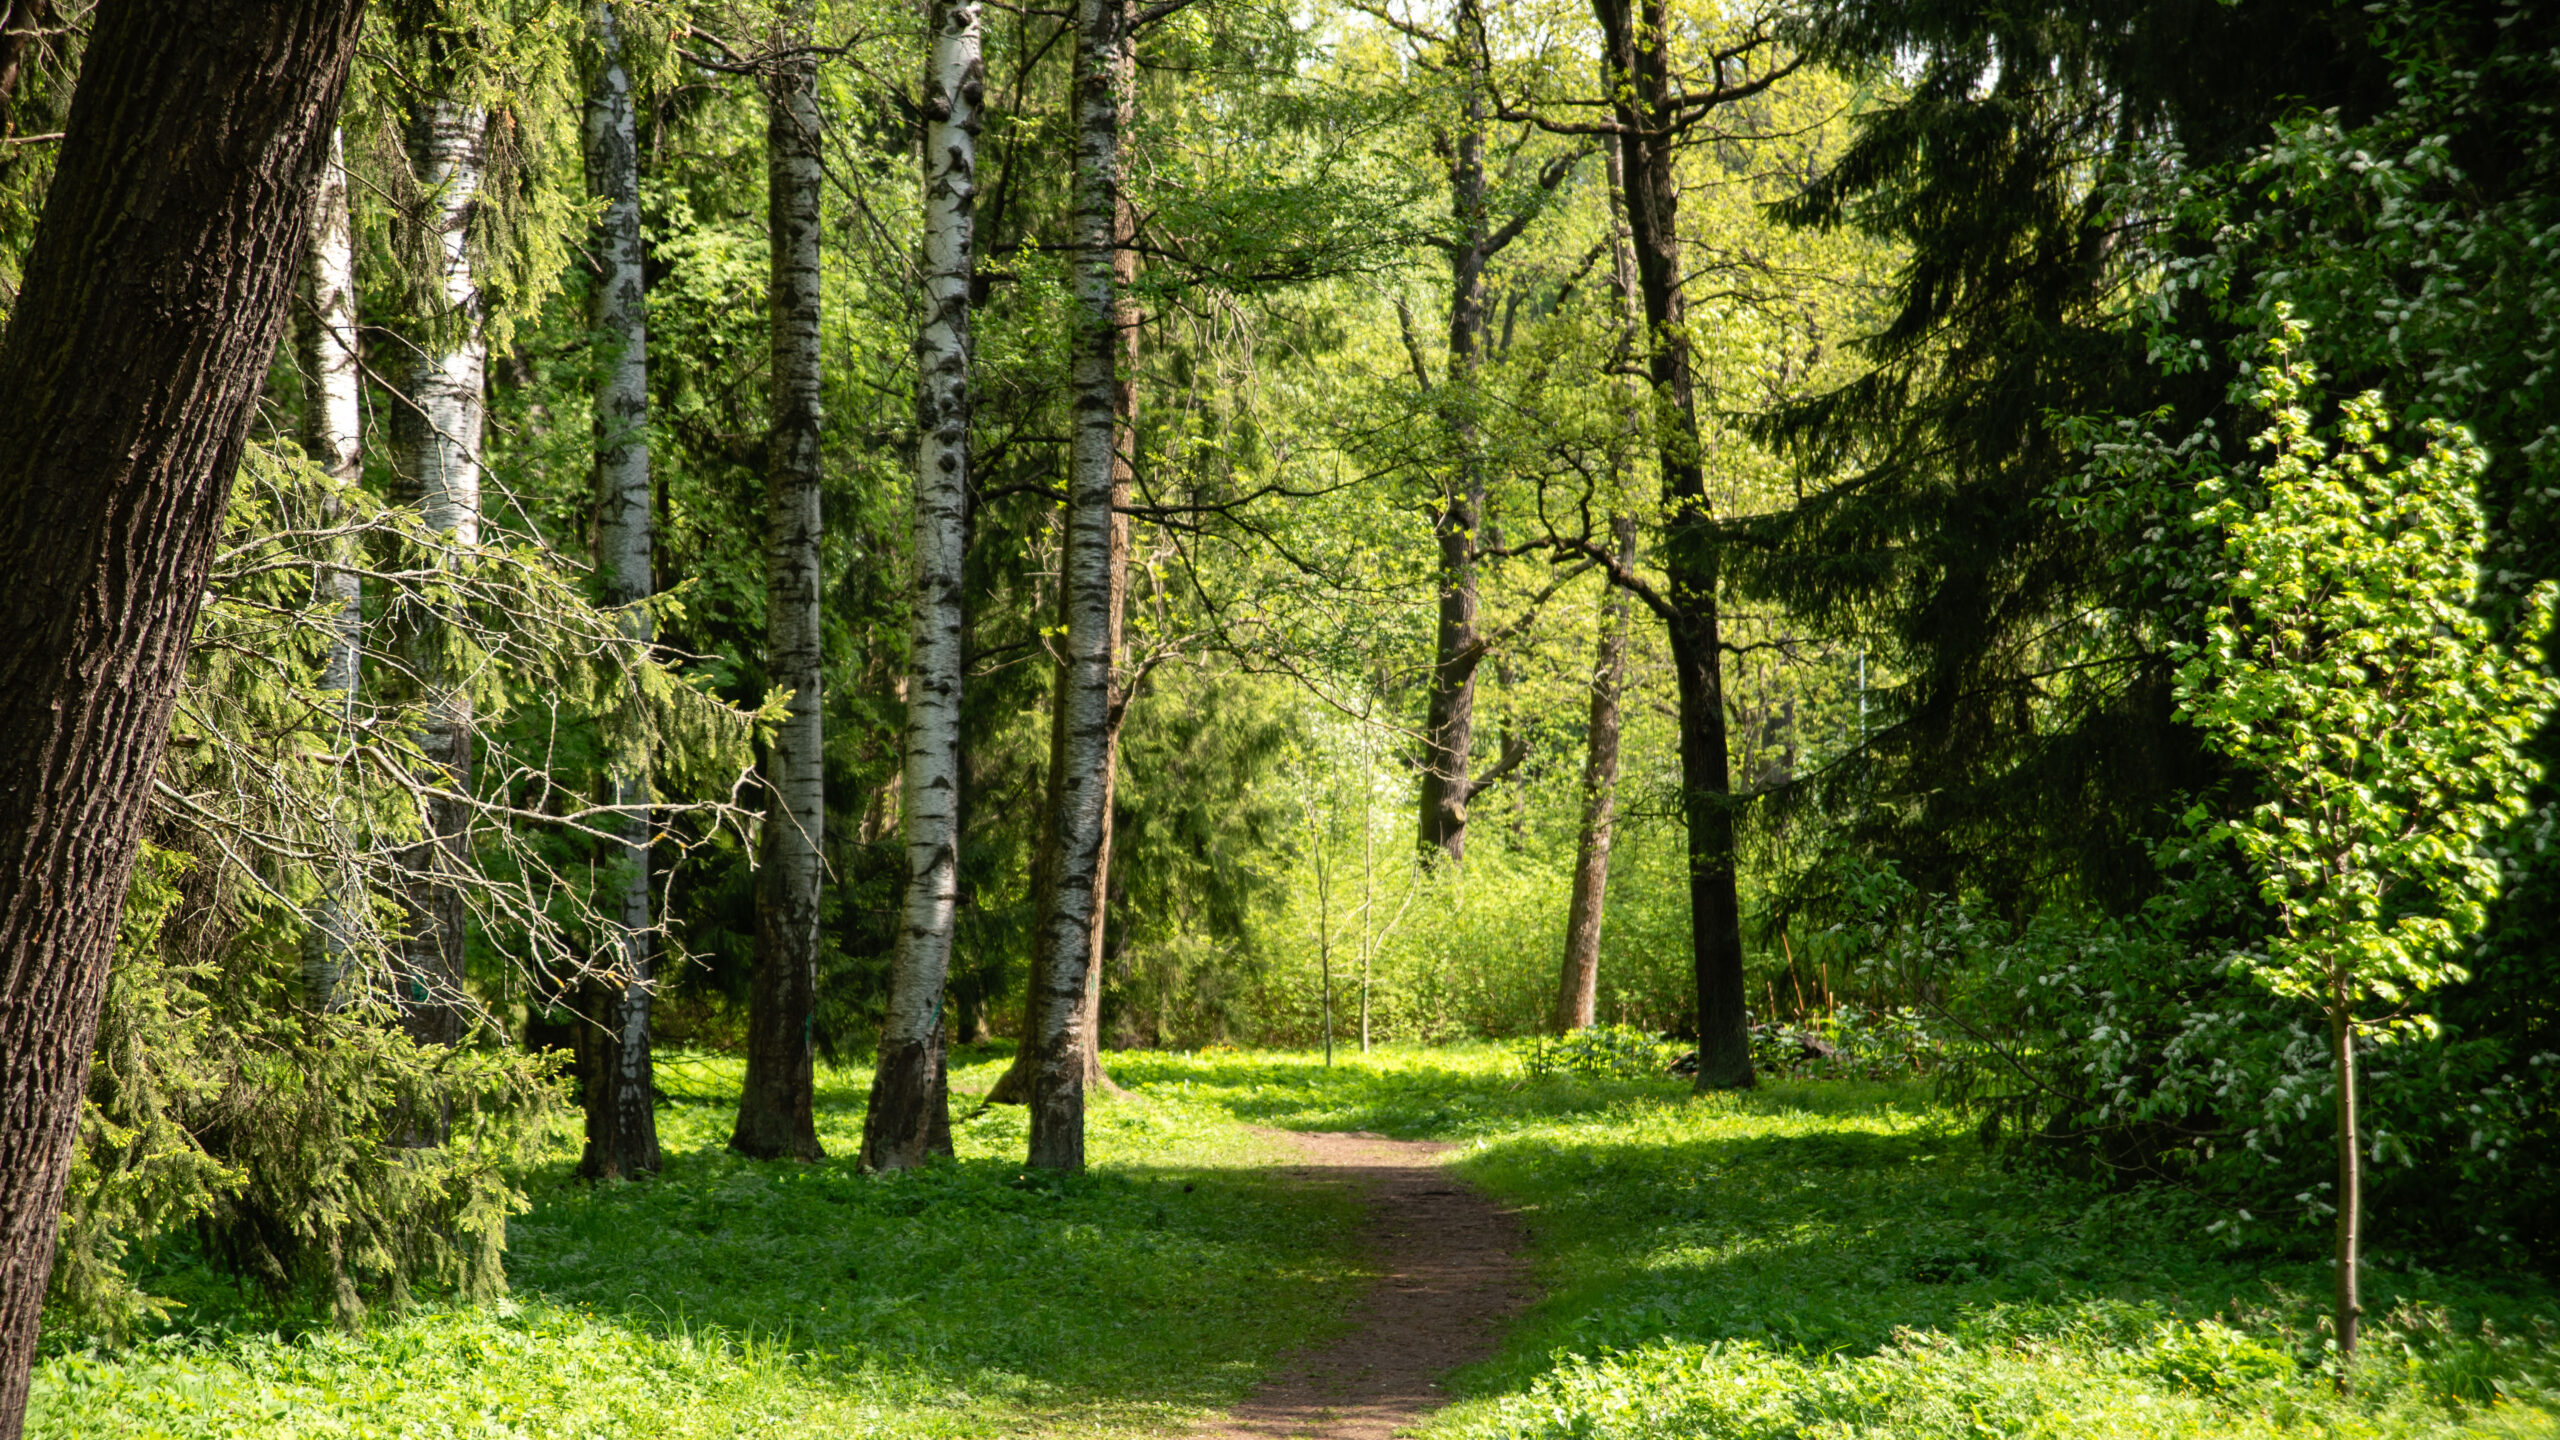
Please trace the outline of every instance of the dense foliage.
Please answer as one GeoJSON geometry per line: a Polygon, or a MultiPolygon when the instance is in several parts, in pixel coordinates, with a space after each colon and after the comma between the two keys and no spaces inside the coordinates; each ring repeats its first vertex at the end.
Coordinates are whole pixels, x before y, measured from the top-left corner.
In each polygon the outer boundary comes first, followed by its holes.
{"type": "MultiPolygon", "coordinates": [[[[1126,526],[1110,834],[1095,948],[1102,1069],[1189,1099],[1096,1116],[1097,1150],[1233,1139],[1211,1114],[1487,1137],[1474,1173],[1572,1213],[1542,1345],[1450,1434],[1785,1433],[1823,1423],[1954,1434],[1963,1385],[1985,1416],[2093,1426],[2122,1390],[2220,1434],[2239,1407],[2380,1434],[2547,1384],[2547,1342],[2457,1323],[2423,1268],[2560,1264],[2560,817],[2545,651],[2560,576],[2560,20],[2539,3],[1857,0],[1662,6],[1661,63],[1758,82],[1660,121],[1676,177],[1683,334],[1648,333],[1624,175],[1627,140],[1581,5],[1137,6],[1121,143],[1126,526]],[[2410,1305],[2380,1320],[2392,1377],[2352,1415],[2298,1373],[2324,1363],[2297,1264],[2334,1219],[2341,1054],[2362,1066],[2365,1178],[2382,1286],[2410,1305]],[[1702,1052],[1690,826],[1735,818],[1752,1062],[1786,1102],[1674,1108],[1660,1077],[1702,1052]],[[1599,859],[1598,1025],[1552,1035],[1576,891],[1599,859]],[[1361,1066],[1386,1046],[1504,1041],[1517,1074],[1361,1066]],[[1248,1081],[1226,1046],[1294,1046],[1340,1073],[1248,1081]],[[1668,628],[1703,606],[1723,625],[1703,700],[1668,628]],[[1647,390],[1650,359],[1677,338],[1695,370],[1695,413],[1647,390]],[[1682,750],[1706,704],[1721,724],[1728,784],[1682,750]],[[1931,1212],[1897,1236],[1882,1215],[1897,1184],[1931,1212]],[[2173,1281],[2136,1281],[2143,1245],[2176,1251],[2173,1281]],[[1820,1195],[1797,1195],[1780,1154],[1813,1155],[1820,1195]],[[2106,1278],[2126,1293],[2081,1305],[2065,1283],[2106,1278]]],[[[360,473],[343,480],[308,443],[323,378],[288,341],[268,374],[127,911],[46,1316],[59,1424],[155,1404],[144,1368],[76,1356],[166,1345],[152,1364],[216,1385],[325,1391],[378,1359],[379,1334],[487,1347],[527,1375],[592,1341],[656,1378],[597,1402],[616,1424],[678,1394],[817,1412],[791,1357],[825,1354],[847,1415],[918,1405],[947,1382],[1012,1416],[1116,1383],[1107,1358],[1041,1399],[1027,1380],[1067,1347],[1009,1326],[972,1283],[1082,1263],[1111,1325],[1183,1294],[1169,1267],[1243,1267],[1240,1309],[1186,1354],[1255,1365],[1319,1309],[1307,1275],[1345,1262],[1283,1233],[1320,1204],[1246,1193],[1178,1202],[1125,1175],[1051,1193],[991,1158],[1021,1138],[1007,1108],[954,1116],[963,1163],[874,1188],[710,1154],[711,1093],[667,1070],[654,1102],[677,1158],[648,1186],[577,1189],[556,1151],[634,941],[654,955],[654,1043],[724,1077],[747,1044],[761,939],[761,766],[782,710],[771,627],[769,91],[785,62],[817,65],[824,532],[818,543],[826,874],[810,1011],[789,1027],[831,1067],[870,1053],[902,952],[920,290],[920,7],[653,0],[619,6],[640,174],[653,591],[617,609],[598,558],[600,435],[592,404],[614,356],[579,111],[607,66],[594,9],[562,0],[386,3],[371,20],[342,122],[361,352],[360,473]],[[416,359],[468,337],[487,347],[476,538],[428,523],[416,359]],[[465,914],[456,994],[430,998],[400,966],[423,864],[465,914]],[[426,161],[422,115],[476,116],[488,128],[466,214],[426,161]],[[227,1349],[189,1330],[189,1307],[291,1330],[322,1315],[382,1332],[227,1349]],[[716,1234],[843,1231],[846,1259],[716,1234]],[[792,1289],[793,1267],[848,1267],[851,1294],[792,1289]],[[735,1265],[770,1292],[752,1305],[703,1277],[735,1265]],[[450,1001],[460,1038],[427,1035],[420,1007],[450,1001]],[[633,1294],[710,1328],[634,1320],[633,1294]],[[648,860],[642,924],[614,907],[648,860]]],[[[1056,9],[986,9],[976,193],[950,1043],[1009,1046],[1027,1033],[1044,887],[1053,886],[1078,245],[1073,19],[1056,9]]],[[[0,325],[50,179],[86,12],[57,0],[0,0],[0,325]]],[[[813,1121],[831,1155],[860,1107],[836,1086],[813,1121]]],[[[1148,1392],[1165,1415],[1235,1388],[1148,1392]]]]}

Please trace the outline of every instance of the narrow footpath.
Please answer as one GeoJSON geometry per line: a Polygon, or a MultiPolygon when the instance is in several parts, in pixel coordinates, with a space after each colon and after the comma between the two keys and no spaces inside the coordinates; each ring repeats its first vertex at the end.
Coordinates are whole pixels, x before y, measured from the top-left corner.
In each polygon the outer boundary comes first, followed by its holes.
{"type": "Polygon", "coordinates": [[[1311,1182],[1354,1185],[1369,1205],[1366,1245],[1381,1275],[1354,1315],[1355,1329],[1329,1346],[1293,1357],[1255,1395],[1221,1419],[1193,1432],[1193,1440],[1389,1440],[1447,1402],[1439,1382],[1453,1369],[1492,1354],[1505,1326],[1529,1301],[1523,1229],[1516,1217],[1452,1176],[1437,1160],[1453,1146],[1435,1142],[1399,1141],[1365,1133],[1269,1132],[1305,1157],[1293,1173],[1311,1182]]]}

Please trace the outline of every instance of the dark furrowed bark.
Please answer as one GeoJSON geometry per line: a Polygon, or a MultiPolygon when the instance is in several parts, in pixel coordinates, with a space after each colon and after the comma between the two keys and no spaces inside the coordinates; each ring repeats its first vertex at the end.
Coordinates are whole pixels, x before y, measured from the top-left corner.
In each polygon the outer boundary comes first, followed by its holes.
{"type": "MultiPolygon", "coordinates": [[[[792,690],[790,709],[766,757],[764,776],[771,799],[763,828],[755,970],[750,997],[746,1076],[731,1147],[754,1158],[821,1158],[814,1126],[813,1024],[824,830],[820,602],[820,366],[819,206],[822,172],[814,56],[805,53],[779,67],[767,82],[773,389],[767,480],[768,664],[773,684],[792,690]]],[[[788,31],[805,47],[814,12],[804,4],[788,20],[788,31]]]]}
{"type": "MultiPolygon", "coordinates": [[[[1630,607],[1623,593],[1613,588],[1603,603],[1598,648],[1591,684],[1586,763],[1582,781],[1583,807],[1569,907],[1565,951],[1554,1023],[1561,1034],[1594,1024],[1599,960],[1613,834],[1620,745],[1620,693],[1623,681],[1630,607]]],[[[1631,568],[1634,562],[1634,526],[1626,516],[1611,518],[1620,565],[1631,568]]]]}
{"type": "Polygon", "coordinates": [[[1621,143],[1628,226],[1647,328],[1649,377],[1658,409],[1664,516],[1661,554],[1669,601],[1678,614],[1667,626],[1677,678],[1700,1060],[1697,1088],[1744,1088],[1754,1083],[1749,1047],[1720,643],[1720,544],[1705,488],[1693,357],[1687,332],[1679,236],[1671,83],[1662,0],[1594,0],[1621,143]]]}
{"type": "Polygon", "coordinates": [[[52,186],[0,361],[0,571],[12,578],[0,601],[0,1114],[0,1438],[21,1434],[29,1369],[109,955],[203,584],[254,398],[280,335],[303,247],[310,199],[348,68],[359,7],[351,0],[282,7],[211,0],[188,4],[109,0],[99,7],[52,186]]]}
{"type": "Polygon", "coordinates": [[[1473,795],[1472,758],[1475,679],[1484,653],[1477,623],[1479,612],[1478,557],[1486,487],[1471,408],[1482,356],[1489,221],[1484,157],[1486,130],[1482,59],[1460,38],[1454,60],[1465,71],[1467,94],[1448,152],[1452,227],[1447,369],[1443,393],[1457,466],[1433,515],[1438,560],[1435,650],[1423,737],[1417,844],[1425,858],[1463,861],[1468,805],[1473,795]]]}

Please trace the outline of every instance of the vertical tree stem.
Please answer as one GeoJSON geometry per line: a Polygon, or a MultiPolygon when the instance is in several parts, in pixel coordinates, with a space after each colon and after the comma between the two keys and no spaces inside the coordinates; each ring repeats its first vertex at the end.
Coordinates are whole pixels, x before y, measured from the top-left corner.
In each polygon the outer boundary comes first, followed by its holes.
{"type": "Polygon", "coordinates": [[[916,568],[903,783],[906,873],[896,959],[865,1129],[863,1165],[877,1169],[909,1168],[925,1159],[938,1132],[948,1153],[942,1012],[957,910],[964,610],[962,587],[970,447],[970,308],[975,256],[976,149],[983,85],[980,7],[976,0],[935,0],[924,86],[924,264],[927,307],[918,337],[918,445],[914,524],[916,568]]]}

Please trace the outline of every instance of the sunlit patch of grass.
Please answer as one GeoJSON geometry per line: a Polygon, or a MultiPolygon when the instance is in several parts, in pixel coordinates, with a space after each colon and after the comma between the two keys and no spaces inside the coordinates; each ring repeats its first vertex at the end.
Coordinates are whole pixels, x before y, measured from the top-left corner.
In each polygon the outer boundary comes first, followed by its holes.
{"type": "Polygon", "coordinates": [[[1790,1080],[1744,1094],[1691,1095],[1680,1081],[1531,1080],[1511,1052],[1478,1046],[1351,1055],[1149,1057],[1117,1065],[1122,1077],[1265,1124],[1372,1131],[1461,1141],[1457,1170],[1524,1212],[1547,1293],[1497,1358],[1460,1378],[1465,1401],[1432,1423],[1433,1440],[1801,1440],[1859,1437],[2411,1437],[2560,1434],[2560,1295],[2530,1279],[2434,1276],[2385,1265],[2367,1274],[2370,1323],[2355,1396],[2340,1399],[2322,1368],[2326,1268],[2225,1249],[2206,1234],[2211,1212],[2173,1192],[2118,1193],[1997,1165],[1921,1085],[1790,1080]]]}
{"type": "Polygon", "coordinates": [[[593,1188],[570,1178],[568,1140],[514,1231],[515,1302],[472,1310],[423,1309],[356,1335],[264,1333],[279,1317],[204,1283],[180,1330],[121,1354],[53,1355],[39,1372],[32,1433],[46,1437],[1110,1435],[1168,1431],[1238,1398],[1279,1351],[1334,1332],[1361,1286],[1350,1200],[1334,1187],[1293,1185],[1265,1164],[1282,1153],[1251,1127],[1353,1129],[1458,1142],[1455,1168],[1523,1212],[1546,1293],[1496,1358],[1459,1377],[1464,1401],[1431,1423],[1431,1440],[1781,1440],[2325,1436],[2402,1440],[2560,1433],[2560,1299],[2528,1277],[2442,1277],[2384,1263],[2367,1276],[2372,1323],[2354,1397],[2339,1399],[2322,1371],[2323,1268],[2216,1245],[2206,1210],[2169,1192],[2114,1193],[1996,1165],[1918,1085],[1806,1081],[1696,1098],[1680,1081],[1529,1079],[1510,1049],[1471,1046],[1336,1054],[1120,1054],[1109,1061],[1131,1095],[1094,1106],[1091,1174],[1070,1181],[1024,1174],[1020,1109],[976,1110],[1006,1057],[993,1048],[962,1055],[954,1071],[959,1164],[890,1178],[855,1173],[863,1073],[827,1072],[820,1095],[825,1164],[754,1164],[725,1154],[737,1063],[679,1056],[663,1066],[668,1173],[656,1181],[593,1188]]]}
{"type": "Polygon", "coordinates": [[[279,1318],[246,1300],[227,1314],[200,1302],[171,1335],[118,1354],[55,1355],[39,1371],[31,1434],[63,1437],[979,1435],[1121,1433],[1168,1429],[1240,1398],[1277,1353],[1330,1332],[1367,1278],[1348,1249],[1357,1228],[1344,1195],[1276,1180],[1270,1143],[1209,1106],[1138,1096],[1094,1105],[1088,1175],[1063,1180],[1022,1170],[1023,1112],[1004,1107],[967,1119],[1002,1062],[987,1056],[956,1071],[959,1163],[890,1177],[856,1171],[865,1072],[822,1072],[818,1126],[830,1159],[815,1165],[747,1162],[725,1152],[739,1072],[735,1060],[680,1055],[662,1063],[664,1176],[596,1187],[571,1177],[572,1147],[530,1184],[535,1208],[511,1226],[512,1302],[496,1308],[420,1310],[351,1335],[267,1331],[279,1318]]]}

